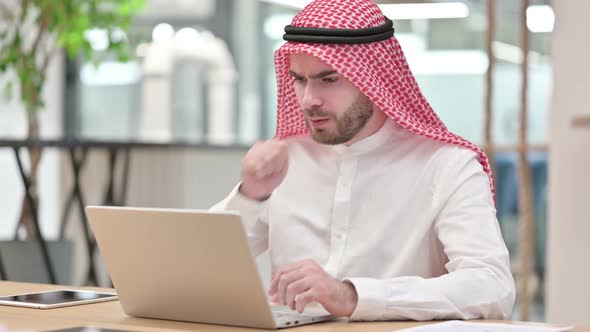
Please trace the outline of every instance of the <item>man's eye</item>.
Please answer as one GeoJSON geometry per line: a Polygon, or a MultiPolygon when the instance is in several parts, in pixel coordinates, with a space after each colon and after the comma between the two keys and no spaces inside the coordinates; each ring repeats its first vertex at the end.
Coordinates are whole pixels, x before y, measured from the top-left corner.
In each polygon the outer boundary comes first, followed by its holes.
{"type": "Polygon", "coordinates": [[[335,77],[325,77],[327,78],[323,78],[323,81],[327,83],[332,83],[337,81],[339,79],[335,77]]]}

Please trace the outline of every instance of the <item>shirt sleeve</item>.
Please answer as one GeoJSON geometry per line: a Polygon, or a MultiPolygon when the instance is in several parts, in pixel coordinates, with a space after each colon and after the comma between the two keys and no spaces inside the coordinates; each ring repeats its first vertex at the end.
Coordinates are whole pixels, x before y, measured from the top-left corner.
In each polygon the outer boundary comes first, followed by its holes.
{"type": "Polygon", "coordinates": [[[416,276],[407,276],[381,280],[369,278],[347,278],[354,286],[358,295],[358,304],[352,315],[351,320],[399,320],[403,319],[420,320],[449,319],[505,319],[510,316],[515,300],[515,285],[510,269],[509,254],[501,234],[496,215],[488,178],[476,158],[472,157],[451,161],[445,172],[437,173],[437,195],[445,198],[433,227],[443,247],[448,260],[445,266],[448,273],[434,278],[424,278],[416,276]]]}
{"type": "Polygon", "coordinates": [[[210,208],[211,211],[236,211],[240,213],[243,225],[247,234],[250,249],[253,256],[259,255],[268,249],[268,224],[266,216],[268,204],[268,200],[261,202],[249,198],[239,192],[240,182],[230,193],[225,199],[210,208]]]}

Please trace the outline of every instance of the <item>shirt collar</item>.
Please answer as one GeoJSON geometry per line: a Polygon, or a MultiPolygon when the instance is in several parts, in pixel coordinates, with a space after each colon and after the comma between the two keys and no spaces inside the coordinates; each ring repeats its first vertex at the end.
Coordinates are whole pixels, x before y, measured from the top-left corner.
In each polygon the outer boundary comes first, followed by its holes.
{"type": "Polygon", "coordinates": [[[342,156],[357,156],[371,151],[386,143],[393,136],[403,135],[406,130],[399,125],[391,118],[387,118],[381,128],[373,134],[349,146],[344,144],[332,145],[331,147],[333,151],[342,156]]]}

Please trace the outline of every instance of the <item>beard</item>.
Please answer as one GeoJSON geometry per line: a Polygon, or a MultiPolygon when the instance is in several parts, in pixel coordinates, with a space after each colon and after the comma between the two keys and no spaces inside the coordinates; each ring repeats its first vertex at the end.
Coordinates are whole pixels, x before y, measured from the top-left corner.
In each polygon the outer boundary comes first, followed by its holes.
{"type": "Polygon", "coordinates": [[[356,136],[365,126],[373,114],[373,108],[369,98],[361,94],[345,111],[342,115],[337,116],[327,111],[318,108],[303,110],[306,116],[305,121],[306,126],[310,130],[312,138],[318,143],[323,144],[334,145],[346,143],[356,136]],[[309,122],[309,117],[323,117],[328,118],[336,123],[336,128],[313,128],[309,122]]]}

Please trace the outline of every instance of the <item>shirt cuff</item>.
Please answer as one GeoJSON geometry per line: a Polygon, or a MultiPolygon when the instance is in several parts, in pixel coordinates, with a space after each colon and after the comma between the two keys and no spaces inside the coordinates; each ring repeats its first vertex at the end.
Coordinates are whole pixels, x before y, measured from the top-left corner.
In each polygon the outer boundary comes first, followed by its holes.
{"type": "Polygon", "coordinates": [[[239,211],[242,215],[257,216],[267,205],[269,200],[262,201],[258,201],[250,198],[240,193],[239,189],[242,183],[240,182],[230,193],[227,197],[225,201],[225,210],[232,210],[239,211]]]}
{"type": "Polygon", "coordinates": [[[370,278],[348,278],[343,281],[347,281],[354,285],[358,299],[357,305],[350,318],[351,320],[364,321],[381,320],[386,310],[386,303],[385,298],[387,293],[383,283],[378,280],[370,278]]]}

